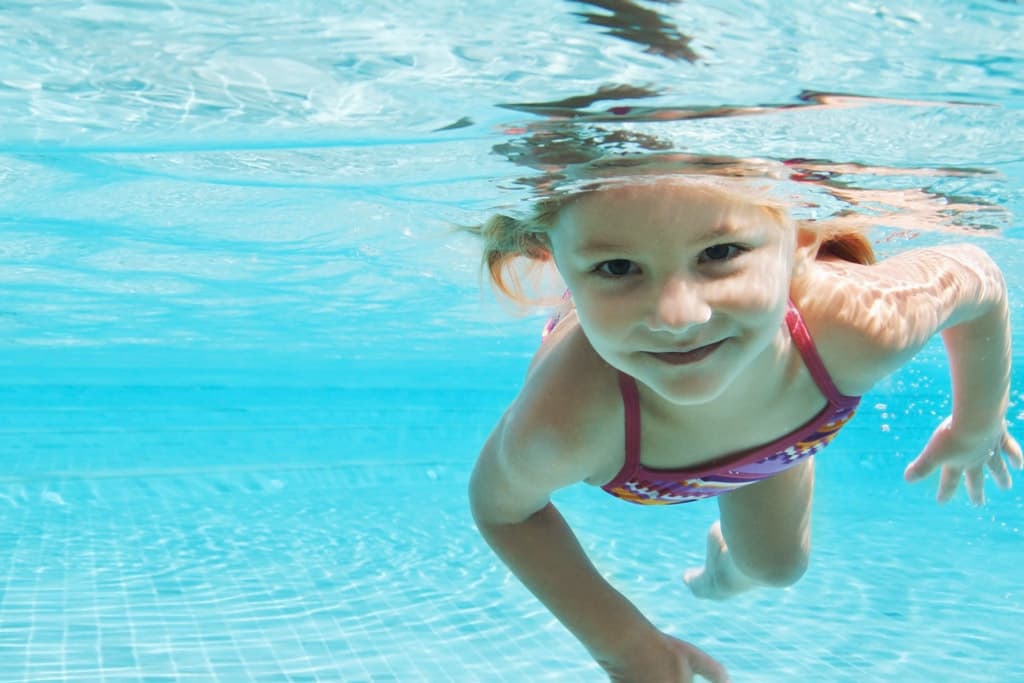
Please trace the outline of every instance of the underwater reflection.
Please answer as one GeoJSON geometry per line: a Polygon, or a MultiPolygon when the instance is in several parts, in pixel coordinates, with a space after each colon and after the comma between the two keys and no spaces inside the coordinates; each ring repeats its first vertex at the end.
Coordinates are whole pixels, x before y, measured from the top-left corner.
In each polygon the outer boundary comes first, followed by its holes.
{"type": "MultiPolygon", "coordinates": [[[[572,13],[581,17],[589,24],[606,28],[608,35],[630,42],[644,46],[645,52],[677,61],[696,62],[700,57],[689,47],[692,39],[684,34],[669,20],[663,15],[629,0],[571,0],[577,4],[586,5],[608,12],[602,13],[584,11],[572,13]]],[[[678,4],[678,0],[660,0],[664,5],[678,4]]]]}
{"type": "MultiPolygon", "coordinates": [[[[956,101],[933,101],[913,99],[877,97],[847,93],[804,90],[797,94],[794,102],[749,105],[731,104],[709,105],[674,105],[644,107],[632,105],[615,105],[599,111],[586,111],[589,107],[597,102],[660,97],[662,92],[645,87],[621,84],[601,86],[593,93],[546,102],[500,103],[499,107],[544,116],[557,120],[571,119],[578,123],[638,122],[675,121],[775,114],[780,112],[849,109],[869,106],[888,105],[915,107],[940,107],[944,106],[977,107],[986,105],[956,101]]],[[[544,122],[531,124],[531,130],[543,128],[544,122]]]]}
{"type": "Polygon", "coordinates": [[[914,107],[973,106],[955,102],[933,102],[807,91],[798,94],[798,102],[749,106],[686,106],[640,107],[614,104],[597,113],[589,108],[597,103],[657,97],[658,92],[641,86],[607,85],[590,93],[545,102],[502,104],[504,108],[540,116],[542,120],[504,128],[509,139],[493,146],[493,152],[537,173],[515,179],[514,185],[530,188],[539,197],[558,193],[571,184],[619,176],[677,174],[759,178],[787,183],[802,219],[839,221],[849,229],[878,225],[908,231],[937,230],[991,231],[1008,223],[1009,213],[993,200],[963,192],[963,182],[951,190],[944,178],[976,179],[997,174],[981,167],[907,165],[898,167],[824,158],[753,158],[680,150],[672,139],[610,123],[662,122],[668,125],[675,121],[872,106],[881,104],[914,107]]]}

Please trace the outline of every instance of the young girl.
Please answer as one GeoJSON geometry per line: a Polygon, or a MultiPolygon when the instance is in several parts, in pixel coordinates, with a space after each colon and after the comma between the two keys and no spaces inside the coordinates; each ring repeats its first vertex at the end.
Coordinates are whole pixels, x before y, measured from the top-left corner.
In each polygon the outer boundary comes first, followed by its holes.
{"type": "Polygon", "coordinates": [[[517,296],[506,275],[515,257],[554,262],[572,295],[565,312],[550,328],[531,365],[521,391],[486,442],[470,480],[471,507],[480,532],[504,562],[588,650],[615,681],[677,683],[698,674],[717,683],[728,679],[723,667],[698,648],[661,632],[595,570],[550,499],[551,492],[582,480],[632,504],[675,504],[716,497],[721,517],[709,531],[706,563],[684,576],[696,597],[722,599],[757,586],[788,586],[800,578],[808,563],[814,455],[826,446],[856,410],[861,394],[905,363],[940,331],[948,353],[953,381],[953,411],[904,474],[914,482],[940,467],[939,500],[949,500],[963,478],[971,501],[982,503],[985,466],[1000,487],[1011,485],[1003,454],[1020,469],[1021,449],[1005,429],[1011,359],[1006,288],[999,269],[981,249],[963,244],[909,251],[876,264],[868,241],[860,234],[832,234],[794,223],[783,206],[739,179],[678,177],[607,181],[540,204],[527,221],[498,216],[477,230],[485,240],[485,262],[499,289],[517,296]]]}

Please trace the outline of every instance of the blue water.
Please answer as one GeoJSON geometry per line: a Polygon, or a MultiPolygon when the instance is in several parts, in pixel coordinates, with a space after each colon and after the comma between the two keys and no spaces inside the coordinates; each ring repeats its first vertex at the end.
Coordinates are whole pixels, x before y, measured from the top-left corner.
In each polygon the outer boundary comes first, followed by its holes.
{"type": "MultiPolygon", "coordinates": [[[[611,32],[608,11],[584,2],[451,3],[189,2],[5,2],[0,21],[0,681],[600,681],[602,674],[580,647],[496,560],[474,531],[463,492],[476,451],[518,387],[546,311],[519,311],[480,287],[477,245],[449,228],[523,206],[542,164],[511,163],[508,149],[531,149],[531,135],[563,135],[586,154],[640,151],[655,138],[661,151],[819,160],[875,220],[878,251],[958,240],[978,242],[1005,268],[1018,344],[1010,418],[1021,438],[1024,307],[1024,5],[997,1],[617,3],[635,30],[611,32]],[[634,97],[597,101],[567,113],[563,102],[609,85],[631,85],[634,97]],[[862,96],[842,106],[813,107],[804,90],[862,96]],[[685,117],[677,112],[728,106],[742,115],[685,117]]],[[[933,503],[935,481],[907,487],[900,475],[949,407],[948,370],[937,342],[866,398],[858,418],[818,462],[813,567],[796,587],[713,604],[693,600],[678,578],[700,559],[714,504],[645,511],[579,486],[556,499],[597,566],[659,626],[715,654],[739,682],[1024,681],[1016,638],[1024,615],[1018,568],[1024,547],[1024,476],[1010,492],[989,487],[986,507],[933,503]]],[[[818,211],[841,210],[852,200],[833,198],[818,211]]]]}

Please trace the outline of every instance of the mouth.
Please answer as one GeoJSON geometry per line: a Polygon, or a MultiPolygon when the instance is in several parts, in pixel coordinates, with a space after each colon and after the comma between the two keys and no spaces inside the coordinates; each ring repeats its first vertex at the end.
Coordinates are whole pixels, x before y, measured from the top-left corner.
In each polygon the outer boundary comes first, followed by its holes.
{"type": "Polygon", "coordinates": [[[724,343],[725,339],[687,351],[651,352],[646,353],[656,359],[667,364],[674,365],[684,365],[698,362],[706,358],[716,351],[723,343],[724,343]]]}

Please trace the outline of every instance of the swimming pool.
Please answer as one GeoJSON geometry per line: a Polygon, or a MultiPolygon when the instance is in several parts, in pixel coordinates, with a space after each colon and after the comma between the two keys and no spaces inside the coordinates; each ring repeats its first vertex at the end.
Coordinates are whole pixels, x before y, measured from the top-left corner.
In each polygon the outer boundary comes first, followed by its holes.
{"type": "MultiPolygon", "coordinates": [[[[479,3],[470,10],[446,3],[225,2],[6,2],[0,43],[2,350],[0,357],[0,681],[601,681],[587,654],[503,568],[475,533],[464,496],[469,469],[481,443],[520,382],[547,312],[518,313],[479,288],[477,245],[448,228],[523,204],[540,173],[602,155],[686,153],[786,160],[847,194],[813,210],[856,208],[877,218],[879,250],[965,238],[986,247],[1007,272],[1016,332],[1023,326],[1024,8],[1018,2],[560,2],[479,3]]],[[[949,406],[949,386],[941,350],[934,344],[866,399],[856,420],[818,462],[813,565],[798,586],[711,605],[691,599],[678,577],[700,559],[713,504],[652,511],[617,504],[599,491],[572,488],[557,499],[597,566],[658,623],[725,661],[736,681],[1024,681],[1015,635],[1024,619],[1024,594],[1016,582],[1024,540],[1022,489],[988,491],[988,506],[934,505],[934,481],[908,488],[900,474],[949,406]]],[[[1022,422],[1020,341],[1010,418],[1022,422]]]]}

